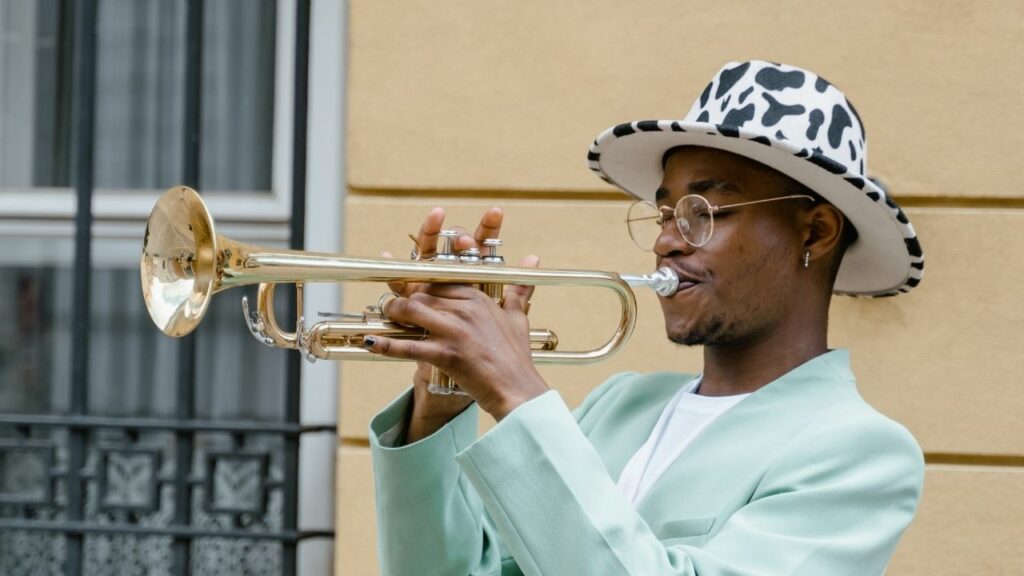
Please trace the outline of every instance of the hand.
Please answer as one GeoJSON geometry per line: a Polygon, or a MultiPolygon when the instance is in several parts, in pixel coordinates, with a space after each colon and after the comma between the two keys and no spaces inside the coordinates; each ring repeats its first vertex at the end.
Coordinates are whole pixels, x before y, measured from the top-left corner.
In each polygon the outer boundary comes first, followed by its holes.
{"type": "MultiPolygon", "coordinates": [[[[499,306],[477,289],[466,286],[410,283],[390,285],[401,297],[388,304],[386,314],[395,321],[422,326],[431,333],[430,339],[422,342],[399,341],[377,336],[367,347],[373,352],[393,357],[416,359],[419,365],[414,377],[414,405],[410,417],[407,441],[412,442],[431,434],[463,410],[472,401],[464,396],[436,396],[426,391],[432,363],[448,374],[486,410],[499,419],[523,402],[546,391],[547,387],[533,366],[529,342],[529,327],[525,312],[533,287],[509,286],[505,289],[504,306],[499,306]]],[[[493,208],[483,216],[474,236],[463,233],[456,242],[456,251],[478,246],[486,239],[497,237],[502,223],[501,209],[493,208]]],[[[444,211],[436,207],[428,216],[420,230],[417,240],[423,257],[430,257],[435,253],[438,232],[443,228],[444,211]]],[[[534,268],[539,260],[535,257],[529,257],[519,265],[534,268]]]]}
{"type": "MultiPolygon", "coordinates": [[[[456,253],[470,248],[480,248],[486,239],[495,238],[499,236],[503,219],[503,211],[497,207],[493,207],[484,213],[474,235],[470,236],[466,230],[458,225],[451,228],[460,232],[454,243],[454,249],[456,253]]],[[[421,226],[415,240],[420,259],[425,261],[437,255],[437,243],[439,234],[444,228],[445,212],[443,208],[435,207],[430,212],[421,226]]],[[[425,290],[428,285],[424,283],[409,283],[393,282],[388,284],[390,289],[401,296],[406,297],[416,292],[425,290]]],[[[385,252],[383,256],[392,257],[391,253],[385,252]]]]}
{"type": "MultiPolygon", "coordinates": [[[[432,368],[430,364],[420,361],[413,376],[413,406],[409,415],[406,443],[411,443],[430,435],[456,416],[472,403],[472,399],[462,395],[443,396],[430,393],[428,389],[432,368]]],[[[462,227],[454,226],[461,234],[456,238],[453,248],[457,252],[482,245],[485,239],[498,237],[504,216],[500,208],[494,207],[484,213],[474,235],[470,236],[462,227]]],[[[445,212],[443,208],[435,207],[428,213],[415,238],[416,250],[421,260],[428,260],[436,256],[439,233],[444,229],[445,212]]],[[[390,282],[389,289],[403,298],[426,291],[430,285],[425,283],[413,283],[390,282]]],[[[389,258],[393,255],[386,251],[382,256],[389,258]]]]}

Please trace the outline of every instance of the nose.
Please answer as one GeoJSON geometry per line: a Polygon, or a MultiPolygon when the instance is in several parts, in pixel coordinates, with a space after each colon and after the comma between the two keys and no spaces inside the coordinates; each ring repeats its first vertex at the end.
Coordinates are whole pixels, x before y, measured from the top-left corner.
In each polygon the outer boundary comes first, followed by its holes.
{"type": "Polygon", "coordinates": [[[696,249],[683,239],[676,222],[668,222],[662,229],[655,242],[653,250],[657,256],[664,257],[679,254],[687,255],[692,253],[696,249]]]}

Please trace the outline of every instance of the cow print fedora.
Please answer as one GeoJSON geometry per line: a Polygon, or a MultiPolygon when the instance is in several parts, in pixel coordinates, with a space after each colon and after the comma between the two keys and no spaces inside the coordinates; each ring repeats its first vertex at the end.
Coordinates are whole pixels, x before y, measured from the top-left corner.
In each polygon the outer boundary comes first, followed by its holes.
{"type": "Polygon", "coordinates": [[[908,291],[920,283],[925,259],[914,229],[900,207],[867,174],[867,143],[861,121],[852,105],[838,88],[811,72],[796,67],[762,61],[726,64],[707,86],[682,120],[638,120],[609,128],[598,136],[588,152],[589,166],[598,176],[638,198],[653,201],[663,175],[662,158],[666,151],[676,146],[693,145],[721,149],[758,161],[806,185],[841,210],[858,231],[858,237],[845,254],[835,286],[835,293],[870,296],[886,296],[908,291]]]}

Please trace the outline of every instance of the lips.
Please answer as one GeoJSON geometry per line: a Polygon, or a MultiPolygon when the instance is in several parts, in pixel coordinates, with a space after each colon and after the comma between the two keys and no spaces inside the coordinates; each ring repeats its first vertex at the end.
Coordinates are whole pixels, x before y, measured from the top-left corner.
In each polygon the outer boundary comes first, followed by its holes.
{"type": "Polygon", "coordinates": [[[677,290],[677,294],[688,290],[700,284],[701,282],[698,274],[684,269],[676,263],[667,261],[663,261],[658,264],[661,266],[667,266],[675,272],[679,278],[679,284],[677,290]]]}
{"type": "Polygon", "coordinates": [[[699,284],[699,282],[686,281],[681,279],[677,289],[677,293],[682,292],[691,288],[699,284]]]}

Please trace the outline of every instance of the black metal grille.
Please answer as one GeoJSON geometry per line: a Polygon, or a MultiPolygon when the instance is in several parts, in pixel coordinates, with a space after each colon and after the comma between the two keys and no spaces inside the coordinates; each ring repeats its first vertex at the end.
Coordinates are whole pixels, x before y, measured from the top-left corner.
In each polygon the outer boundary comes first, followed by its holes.
{"type": "MultiPolygon", "coordinates": [[[[175,409],[171,418],[127,418],[89,414],[90,302],[92,279],[92,213],[96,71],[97,0],[79,0],[74,3],[74,43],[72,115],[73,183],[77,199],[72,318],[71,378],[67,414],[0,414],[0,533],[0,558],[11,573],[108,574],[115,565],[117,574],[192,574],[199,565],[222,573],[295,574],[297,543],[304,538],[334,536],[330,531],[302,532],[298,526],[298,460],[300,435],[311,432],[334,432],[334,426],[301,426],[299,355],[288,354],[282,388],[283,422],[273,423],[251,420],[215,420],[196,418],[196,338],[190,335],[178,342],[175,409]]],[[[305,211],[307,95],[310,1],[298,0],[296,10],[290,247],[302,249],[305,211]]],[[[203,0],[187,1],[187,53],[185,57],[183,183],[198,188],[200,163],[200,86],[202,79],[203,0]]]]}

